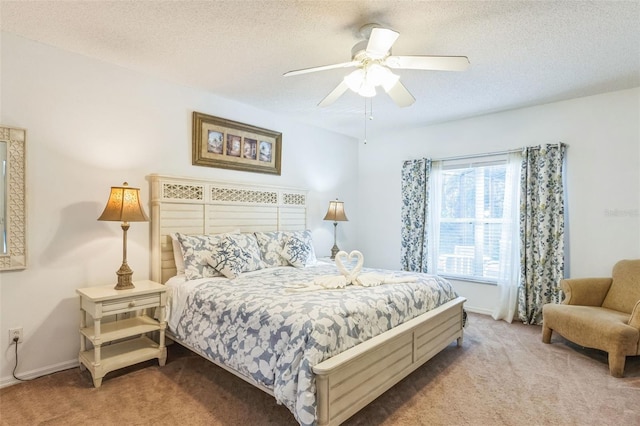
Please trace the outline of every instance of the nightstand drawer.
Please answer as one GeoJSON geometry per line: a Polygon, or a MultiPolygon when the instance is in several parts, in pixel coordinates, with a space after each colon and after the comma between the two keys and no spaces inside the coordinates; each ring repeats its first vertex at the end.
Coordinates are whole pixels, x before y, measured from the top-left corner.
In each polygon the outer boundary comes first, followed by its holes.
{"type": "Polygon", "coordinates": [[[148,295],[125,298],[109,301],[104,301],[102,304],[102,310],[103,314],[112,314],[134,310],[156,307],[160,305],[160,294],[152,294],[148,295]]]}

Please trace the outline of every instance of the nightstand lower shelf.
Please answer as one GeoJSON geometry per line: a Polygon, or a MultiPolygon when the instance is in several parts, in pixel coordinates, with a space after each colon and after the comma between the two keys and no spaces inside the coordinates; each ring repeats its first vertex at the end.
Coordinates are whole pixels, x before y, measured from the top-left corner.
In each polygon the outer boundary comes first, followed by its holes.
{"type": "Polygon", "coordinates": [[[166,363],[166,346],[161,349],[157,343],[145,336],[141,337],[100,347],[100,361],[96,366],[95,361],[95,348],[90,350],[80,352],[79,357],[79,361],[83,365],[92,373],[95,388],[101,385],[102,379],[108,372],[141,362],[157,358],[161,367],[166,363]]]}
{"type": "MultiPolygon", "coordinates": [[[[160,330],[161,326],[157,321],[145,315],[140,315],[125,320],[115,321],[101,325],[101,332],[100,337],[102,341],[111,341],[155,331],[160,330]]],[[[81,328],[80,332],[94,344],[96,339],[94,327],[81,328]]]]}

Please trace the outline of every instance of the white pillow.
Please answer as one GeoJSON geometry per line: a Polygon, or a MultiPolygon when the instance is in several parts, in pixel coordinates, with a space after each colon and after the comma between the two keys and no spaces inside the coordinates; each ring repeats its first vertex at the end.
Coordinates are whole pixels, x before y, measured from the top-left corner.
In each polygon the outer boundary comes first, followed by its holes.
{"type": "Polygon", "coordinates": [[[175,265],[177,270],[176,275],[183,275],[185,272],[185,266],[183,254],[182,249],[180,242],[176,233],[170,234],[172,241],[173,253],[175,265]]]}
{"type": "Polygon", "coordinates": [[[226,277],[231,279],[235,278],[244,272],[249,272],[265,268],[266,266],[262,259],[255,235],[251,234],[231,234],[226,236],[215,248],[207,260],[210,267],[221,273],[226,277]]]}

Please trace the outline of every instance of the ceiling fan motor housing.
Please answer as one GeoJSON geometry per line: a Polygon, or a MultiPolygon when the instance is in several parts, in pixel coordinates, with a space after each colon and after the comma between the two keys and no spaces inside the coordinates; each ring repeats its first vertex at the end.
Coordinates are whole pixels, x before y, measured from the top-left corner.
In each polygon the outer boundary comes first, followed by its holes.
{"type": "Polygon", "coordinates": [[[379,24],[373,23],[367,23],[360,27],[359,32],[362,38],[363,37],[367,41],[370,37],[371,33],[374,28],[381,28],[383,27],[379,24]]]}
{"type": "Polygon", "coordinates": [[[368,40],[362,40],[354,45],[351,51],[352,59],[353,60],[361,61],[362,60],[366,57],[366,49],[368,42],[368,40]]]}

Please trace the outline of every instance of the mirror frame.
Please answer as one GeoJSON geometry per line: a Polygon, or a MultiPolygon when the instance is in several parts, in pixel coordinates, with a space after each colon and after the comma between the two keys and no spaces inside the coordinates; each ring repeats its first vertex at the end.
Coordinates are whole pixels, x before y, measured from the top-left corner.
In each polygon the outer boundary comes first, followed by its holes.
{"type": "Polygon", "coordinates": [[[27,264],[26,239],[26,187],[25,182],[26,130],[4,126],[0,126],[0,142],[7,142],[6,197],[6,216],[5,221],[7,232],[7,254],[0,254],[0,271],[9,270],[25,269],[27,264]]]}

